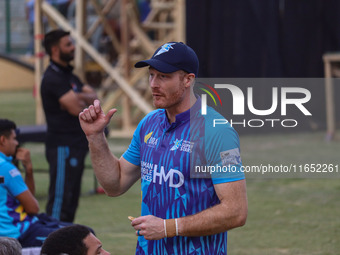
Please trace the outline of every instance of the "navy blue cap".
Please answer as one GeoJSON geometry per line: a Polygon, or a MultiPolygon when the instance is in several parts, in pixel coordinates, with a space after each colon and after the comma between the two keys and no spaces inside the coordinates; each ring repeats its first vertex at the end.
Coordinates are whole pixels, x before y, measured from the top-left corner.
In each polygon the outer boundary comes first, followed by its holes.
{"type": "Polygon", "coordinates": [[[180,70],[190,73],[194,73],[197,78],[199,63],[198,58],[196,54],[190,47],[185,44],[181,42],[168,42],[157,49],[151,59],[140,61],[135,64],[136,69],[141,67],[150,66],[163,73],[171,73],[180,70]]]}

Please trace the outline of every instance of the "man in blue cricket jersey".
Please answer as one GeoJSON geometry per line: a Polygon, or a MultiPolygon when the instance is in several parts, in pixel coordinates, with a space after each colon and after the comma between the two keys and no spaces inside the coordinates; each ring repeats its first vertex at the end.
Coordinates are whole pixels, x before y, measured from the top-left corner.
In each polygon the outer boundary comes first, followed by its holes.
{"type": "Polygon", "coordinates": [[[213,128],[211,124],[212,118],[224,118],[208,106],[207,114],[202,115],[200,109],[202,100],[193,93],[193,84],[198,72],[198,59],[194,51],[184,43],[170,42],[157,49],[151,59],[135,63],[137,68],[149,66],[149,80],[154,106],[158,109],[148,114],[138,125],[128,150],[119,159],[110,152],[103,130],[117,109],[112,109],[105,115],[98,100],[79,115],[81,126],[88,139],[92,162],[96,176],[109,196],[118,196],[124,193],[141,177],[142,195],[142,216],[132,219],[131,223],[139,237],[135,254],[227,254],[227,231],[245,224],[247,216],[247,200],[245,179],[242,171],[238,136],[235,130],[229,125],[213,128]],[[194,166],[207,167],[228,167],[234,170],[214,174],[205,178],[193,172],[194,166]]]}
{"type": "Polygon", "coordinates": [[[39,214],[39,206],[38,202],[34,196],[35,192],[35,186],[32,163],[29,150],[22,148],[18,148],[18,142],[16,138],[16,124],[10,120],[4,119],[0,119],[0,175],[5,180],[0,185],[0,237],[10,237],[18,239],[23,248],[28,247],[39,247],[50,233],[64,226],[70,225],[70,223],[61,222],[42,213],[39,214]],[[21,163],[25,172],[25,178],[23,178],[17,167],[12,163],[13,157],[21,163]]]}

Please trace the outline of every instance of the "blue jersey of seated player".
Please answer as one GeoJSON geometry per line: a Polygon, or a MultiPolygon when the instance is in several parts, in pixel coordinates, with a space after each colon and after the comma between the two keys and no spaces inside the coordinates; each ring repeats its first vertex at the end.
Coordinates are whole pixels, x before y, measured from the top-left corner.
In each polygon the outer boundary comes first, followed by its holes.
{"type": "MultiPolygon", "coordinates": [[[[240,171],[241,163],[238,134],[230,125],[223,125],[213,128],[213,119],[224,119],[221,115],[208,106],[207,115],[201,115],[200,108],[202,100],[198,99],[191,109],[176,116],[176,121],[170,125],[164,109],[155,110],[147,115],[139,124],[135,132],[131,143],[128,149],[123,155],[126,160],[141,167],[141,182],[142,196],[141,215],[153,215],[165,219],[178,218],[197,213],[220,203],[214,189],[214,184],[236,181],[244,179],[244,173],[240,171]],[[207,177],[206,173],[198,173],[197,169],[205,170],[204,166],[225,167],[232,166],[234,171],[225,171],[215,172],[207,177]]],[[[185,237],[179,236],[152,241],[145,240],[144,236],[139,236],[136,250],[136,254],[227,254],[227,231],[215,235],[195,237],[185,237]]]]}
{"type": "Polygon", "coordinates": [[[20,203],[15,197],[19,195],[28,189],[19,171],[12,163],[12,157],[7,157],[0,151],[0,176],[4,176],[4,183],[0,184],[0,236],[5,236],[10,237],[17,238],[29,228],[32,224],[38,220],[37,217],[28,215],[24,210],[23,206],[20,203]]]}

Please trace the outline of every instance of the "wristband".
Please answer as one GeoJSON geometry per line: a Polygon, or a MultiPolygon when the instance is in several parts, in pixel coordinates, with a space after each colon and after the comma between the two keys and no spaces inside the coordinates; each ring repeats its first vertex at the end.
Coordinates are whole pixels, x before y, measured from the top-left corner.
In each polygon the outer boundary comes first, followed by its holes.
{"type": "Polygon", "coordinates": [[[166,225],[166,220],[162,221],[164,222],[164,227],[165,237],[167,238],[166,225]]]}
{"type": "Polygon", "coordinates": [[[176,236],[178,236],[178,225],[177,218],[175,219],[176,231],[176,236]]]}

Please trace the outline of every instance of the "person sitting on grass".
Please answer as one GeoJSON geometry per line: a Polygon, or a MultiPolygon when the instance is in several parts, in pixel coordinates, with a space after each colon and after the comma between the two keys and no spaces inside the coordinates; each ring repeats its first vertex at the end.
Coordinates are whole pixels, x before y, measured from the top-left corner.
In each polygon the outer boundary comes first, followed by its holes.
{"type": "Polygon", "coordinates": [[[102,248],[102,244],[98,238],[91,232],[89,228],[81,225],[71,225],[57,230],[49,235],[43,244],[41,251],[41,255],[58,255],[62,254],[77,255],[98,255],[96,254],[105,255],[109,255],[111,254],[102,248]]]}
{"type": "Polygon", "coordinates": [[[70,225],[72,223],[61,222],[43,213],[39,215],[39,204],[35,197],[35,187],[32,163],[29,150],[24,148],[18,148],[18,142],[16,138],[16,124],[12,121],[5,119],[0,119],[0,174],[3,178],[4,182],[0,184],[0,236],[5,237],[10,237],[18,239],[23,248],[28,247],[40,247],[48,235],[52,232],[62,227],[70,225]],[[18,169],[13,163],[14,156],[22,164],[25,172],[25,181],[18,169]]]}

